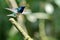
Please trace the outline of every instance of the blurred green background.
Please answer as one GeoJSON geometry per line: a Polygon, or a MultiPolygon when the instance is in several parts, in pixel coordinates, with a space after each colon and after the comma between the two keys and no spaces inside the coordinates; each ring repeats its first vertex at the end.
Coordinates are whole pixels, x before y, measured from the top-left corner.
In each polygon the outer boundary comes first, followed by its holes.
{"type": "MultiPolygon", "coordinates": [[[[25,0],[29,5],[29,9],[31,10],[32,14],[35,13],[40,12],[49,14],[50,16],[51,14],[51,19],[50,20],[48,19],[45,20],[45,27],[47,36],[49,36],[53,38],[50,40],[60,40],[60,0],[25,0]],[[45,7],[46,3],[47,5],[49,3],[51,7],[52,5],[52,9],[50,8],[52,10],[54,11],[50,14],[48,13],[50,12],[46,12],[45,7]]],[[[9,18],[12,18],[5,15],[7,15],[13,13],[3,8],[7,8],[10,7],[9,2],[6,2],[9,0],[0,0],[0,40],[23,40],[24,38],[21,33],[18,32],[18,33],[11,37],[9,37],[9,30],[11,29],[12,25],[10,21],[9,22],[9,18]]],[[[25,22],[24,23],[27,29],[30,36],[34,38],[34,33],[38,32],[39,30],[38,26],[39,24],[39,19],[36,19],[38,20],[34,22],[30,22],[27,18],[25,14],[24,18],[25,17],[24,21],[25,19],[25,22]]],[[[17,4],[20,5],[19,3],[23,0],[16,0],[17,4]]],[[[49,7],[47,7],[47,8],[49,11],[49,7]]],[[[15,17],[15,19],[16,19],[16,18],[15,17]]],[[[30,20],[31,20],[31,19],[30,18],[30,20]]],[[[37,40],[38,40],[38,39],[37,38],[37,40]]]]}

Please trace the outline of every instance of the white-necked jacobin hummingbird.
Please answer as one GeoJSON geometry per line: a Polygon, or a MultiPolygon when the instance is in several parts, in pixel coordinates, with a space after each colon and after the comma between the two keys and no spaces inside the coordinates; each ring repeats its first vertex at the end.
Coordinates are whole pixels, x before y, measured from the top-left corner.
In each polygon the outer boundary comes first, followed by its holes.
{"type": "Polygon", "coordinates": [[[26,6],[20,6],[22,7],[15,8],[9,9],[11,8],[4,8],[6,9],[13,12],[13,14],[10,14],[6,16],[11,16],[16,17],[17,13],[22,13],[25,7],[26,6]]]}

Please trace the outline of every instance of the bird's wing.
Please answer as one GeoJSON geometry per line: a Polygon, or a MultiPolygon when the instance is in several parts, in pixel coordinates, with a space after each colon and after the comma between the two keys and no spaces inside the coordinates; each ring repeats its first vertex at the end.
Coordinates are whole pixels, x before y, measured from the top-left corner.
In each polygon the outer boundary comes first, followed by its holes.
{"type": "Polygon", "coordinates": [[[14,9],[6,8],[4,8],[15,13],[18,13],[17,10],[18,9],[14,9]]]}

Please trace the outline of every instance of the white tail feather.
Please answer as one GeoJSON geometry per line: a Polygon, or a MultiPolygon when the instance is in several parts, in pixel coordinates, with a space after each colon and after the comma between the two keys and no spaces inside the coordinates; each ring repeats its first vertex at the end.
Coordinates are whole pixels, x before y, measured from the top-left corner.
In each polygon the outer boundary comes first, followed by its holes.
{"type": "Polygon", "coordinates": [[[16,9],[4,8],[15,13],[18,13],[16,9]]]}
{"type": "Polygon", "coordinates": [[[8,14],[10,15],[6,15],[9,16],[16,17],[16,15],[12,14],[8,14]]]}

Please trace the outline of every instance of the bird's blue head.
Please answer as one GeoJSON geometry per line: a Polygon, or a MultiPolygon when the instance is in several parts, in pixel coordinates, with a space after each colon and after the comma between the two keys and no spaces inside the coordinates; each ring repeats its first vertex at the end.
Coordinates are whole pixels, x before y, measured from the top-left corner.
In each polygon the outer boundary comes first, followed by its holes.
{"type": "Polygon", "coordinates": [[[22,6],[18,8],[17,9],[18,13],[22,13],[25,7],[26,6],[22,6]]]}

